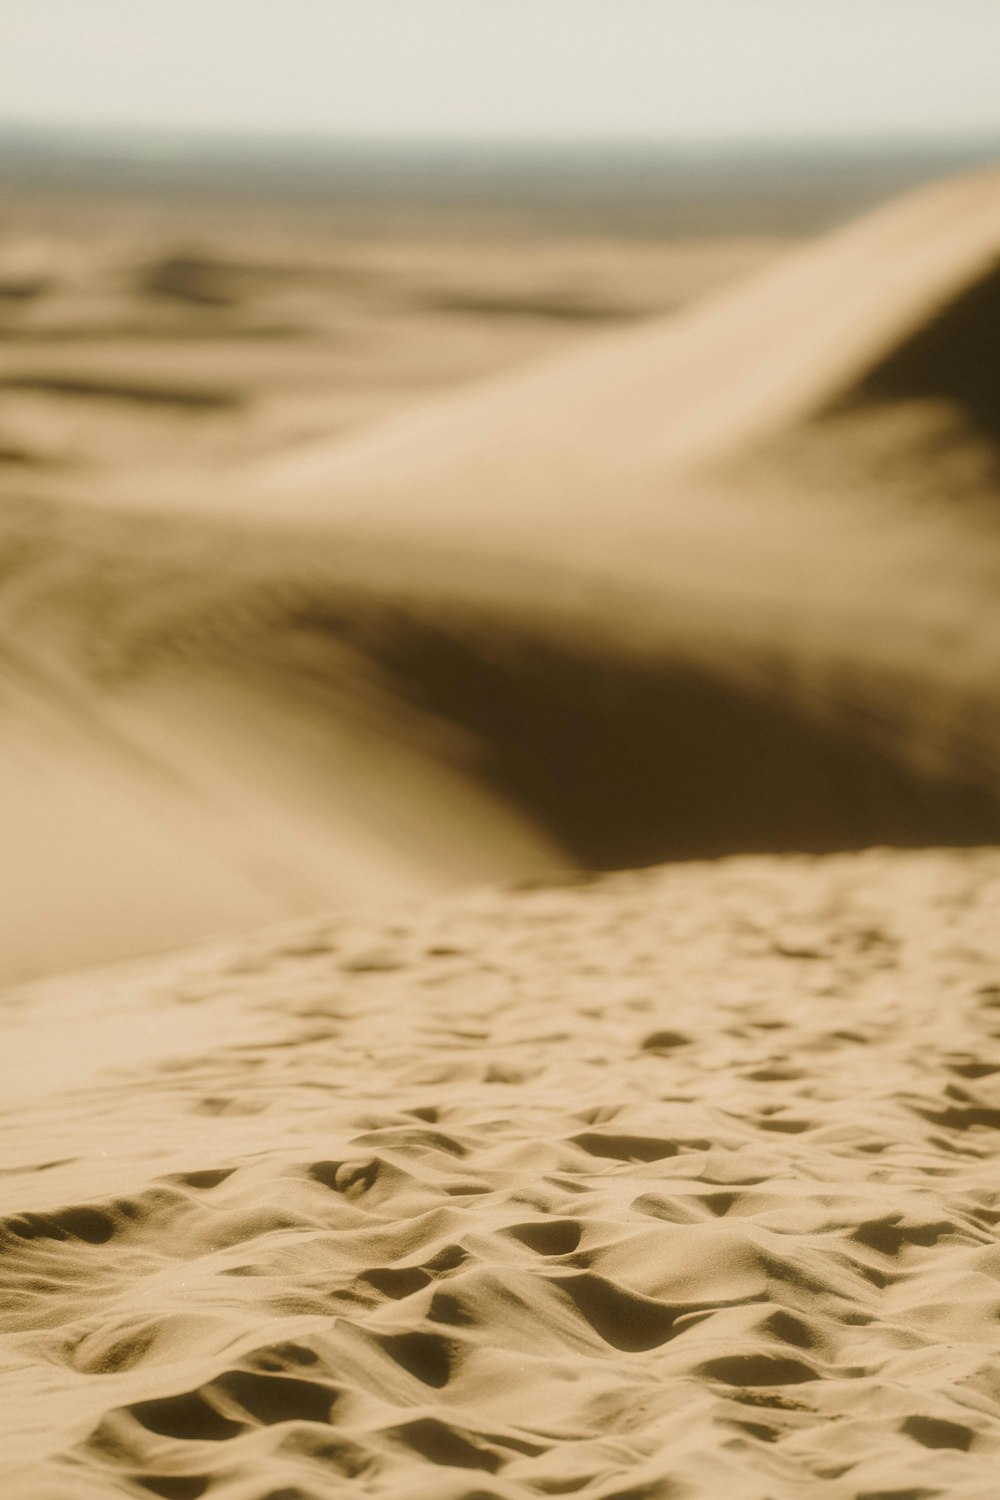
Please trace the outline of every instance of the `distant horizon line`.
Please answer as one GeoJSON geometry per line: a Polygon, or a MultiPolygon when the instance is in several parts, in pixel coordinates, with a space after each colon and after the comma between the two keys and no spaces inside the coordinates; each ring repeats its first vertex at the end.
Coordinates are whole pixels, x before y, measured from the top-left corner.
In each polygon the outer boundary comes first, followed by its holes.
{"type": "Polygon", "coordinates": [[[251,127],[227,127],[27,120],[0,116],[0,136],[99,144],[200,145],[211,147],[408,150],[485,151],[504,152],[546,150],[555,152],[581,150],[674,152],[680,155],[757,153],[790,154],[830,151],[862,153],[873,151],[924,153],[1000,149],[1000,122],[996,127],[948,132],[829,132],[806,134],[749,132],[737,134],[692,136],[672,134],[636,135],[537,134],[533,135],[454,134],[304,130],[262,130],[251,127]]]}

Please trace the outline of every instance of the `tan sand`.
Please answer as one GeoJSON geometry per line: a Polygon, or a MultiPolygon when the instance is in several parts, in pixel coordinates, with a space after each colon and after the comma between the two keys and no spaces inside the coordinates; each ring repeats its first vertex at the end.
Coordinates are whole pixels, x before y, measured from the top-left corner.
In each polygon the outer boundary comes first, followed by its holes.
{"type": "MultiPolygon", "coordinates": [[[[593,340],[584,349],[431,404],[348,443],[333,443],[267,465],[264,479],[285,514],[291,506],[396,531],[409,519],[425,534],[443,523],[448,539],[486,536],[490,545],[521,546],[537,558],[544,547],[608,546],[613,521],[623,544],[645,542],[674,517],[668,486],[682,472],[773,436],[854,393],[860,384],[980,283],[993,283],[1000,238],[1000,177],[990,172],[926,188],[775,263],[736,288],[690,306],[673,319],[593,340]]],[[[966,315],[951,340],[974,339],[977,325],[966,315]]],[[[989,380],[982,368],[966,378],[969,387],[989,380]]],[[[972,390],[955,390],[954,397],[973,400],[972,390]]]]}
{"type": "MultiPolygon", "coordinates": [[[[993,345],[980,349],[997,298],[998,178],[986,174],[924,190],[656,323],[607,332],[515,373],[464,372],[462,387],[349,435],[275,456],[238,466],[214,448],[182,478],[178,466],[130,468],[117,446],[56,474],[37,464],[3,513],[0,801],[12,873],[1,972],[16,979],[374,895],[409,897],[556,867],[612,868],[728,852],[981,842],[1000,837],[1000,712],[993,345]]],[[[185,328],[205,385],[215,356],[191,318],[252,319],[320,272],[308,259],[280,272],[245,260],[159,254],[141,272],[139,310],[185,328]]],[[[23,331],[3,357],[49,365],[44,400],[67,374],[65,341],[23,331]]],[[[83,342],[90,384],[125,379],[119,348],[83,342]]],[[[479,265],[478,339],[486,284],[515,292],[500,259],[479,265]]],[[[544,337],[579,344],[581,321],[556,317],[544,337]]],[[[146,325],[134,326],[136,358],[158,367],[146,325]]],[[[224,361],[234,376],[237,339],[230,325],[224,361]]],[[[255,430],[252,403],[229,433],[255,430]]],[[[380,298],[396,283],[378,258],[380,298]]],[[[274,357],[292,370],[288,339],[274,357]]]]}
{"type": "Polygon", "coordinates": [[[228,205],[221,212],[169,200],[128,205],[63,197],[50,203],[12,202],[12,225],[0,239],[0,478],[51,488],[75,476],[100,499],[122,469],[129,472],[120,489],[132,505],[149,471],[172,471],[162,493],[177,503],[176,468],[198,471],[297,448],[306,440],[342,438],[396,411],[466,382],[587,341],[596,331],[671,311],[767,262],[783,245],[779,240],[736,238],[655,242],[541,236],[529,225],[498,240],[388,226],[380,237],[345,234],[335,213],[328,219],[228,205]],[[35,286],[34,296],[4,297],[4,285],[35,286]]]}
{"type": "Polygon", "coordinates": [[[16,978],[173,944],[210,932],[361,899],[404,897],[573,862],[559,838],[483,775],[478,737],[406,700],[367,652],[322,624],[344,581],[336,569],[307,600],[316,544],[279,556],[255,525],[234,539],[191,524],[137,526],[94,518],[87,503],[119,497],[130,515],[152,488],[174,508],[253,456],[283,450],[317,433],[347,432],[437,390],[593,336],[593,328],[669,309],[773,255],[770,241],[612,242],[521,233],[507,243],[459,236],[358,238],[319,218],[207,212],[204,206],[73,202],[16,204],[18,231],[0,245],[0,304],[0,627],[0,812],[6,857],[0,920],[0,977],[16,978]]]}
{"type": "Polygon", "coordinates": [[[1000,843],[996,354],[1000,181],[991,175],[928,189],[695,304],[690,299],[775,247],[697,253],[584,246],[569,276],[566,244],[522,250],[309,245],[167,244],[161,223],[36,228],[11,261],[0,372],[0,817],[5,846],[0,978],[51,977],[0,992],[0,1494],[4,1499],[503,1500],[562,1494],[617,1500],[986,1500],[995,1493],[1000,1441],[997,1132],[1000,1127],[1000,854],[991,850],[830,852],[867,846],[1000,843]],[[209,944],[75,974],[63,972],[221,933],[209,944]],[[697,861],[591,881],[555,870],[620,869],[680,857],[697,861]],[[649,326],[595,329],[666,309],[688,305],[649,326]],[[645,291],[623,291],[642,261],[645,291]]]}
{"type": "Polygon", "coordinates": [[[4,1500],[89,1500],[146,1495],[252,1500],[353,1495],[459,1500],[579,1493],[591,1500],[789,1500],[802,1495],[980,1500],[994,1493],[1000,1449],[997,1133],[1000,859],[995,852],[870,854],[821,858],[744,858],[614,877],[597,884],[469,895],[458,901],[293,925],[152,961],[7,992],[3,1002],[3,1195],[0,1459],[4,1500]]]}

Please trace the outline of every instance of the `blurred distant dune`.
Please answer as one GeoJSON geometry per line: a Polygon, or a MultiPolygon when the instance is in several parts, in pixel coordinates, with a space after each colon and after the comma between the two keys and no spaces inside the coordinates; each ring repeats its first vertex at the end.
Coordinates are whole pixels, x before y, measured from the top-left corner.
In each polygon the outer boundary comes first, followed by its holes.
{"type": "Polygon", "coordinates": [[[74,966],[339,902],[389,898],[575,866],[613,868],[723,852],[985,842],[1000,835],[996,384],[1000,178],[986,174],[944,181],[803,247],[777,237],[630,239],[552,230],[473,236],[455,230],[338,234],[334,220],[148,200],[27,193],[0,240],[0,527],[0,808],[10,880],[1,944],[8,976],[74,966]]]}

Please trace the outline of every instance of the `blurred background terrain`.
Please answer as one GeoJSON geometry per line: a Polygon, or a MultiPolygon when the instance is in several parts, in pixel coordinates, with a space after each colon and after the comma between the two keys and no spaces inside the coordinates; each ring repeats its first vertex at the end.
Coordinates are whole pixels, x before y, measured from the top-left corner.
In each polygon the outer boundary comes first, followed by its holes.
{"type": "Polygon", "coordinates": [[[318,436],[349,433],[417,399],[584,340],[596,330],[671,311],[762,265],[769,257],[912,186],[992,159],[997,143],[800,147],[513,146],[295,142],[7,127],[0,135],[0,469],[6,489],[51,490],[69,474],[92,480],[107,469],[247,459],[318,436]]]}

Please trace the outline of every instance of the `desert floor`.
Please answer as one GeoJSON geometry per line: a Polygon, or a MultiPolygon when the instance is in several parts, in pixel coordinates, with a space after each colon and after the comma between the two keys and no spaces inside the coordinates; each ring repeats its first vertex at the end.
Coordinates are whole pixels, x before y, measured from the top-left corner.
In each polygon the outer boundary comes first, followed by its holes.
{"type": "Polygon", "coordinates": [[[975,852],[739,859],[464,897],[450,902],[294,924],[144,962],[9,991],[3,1009],[3,1197],[19,1209],[2,1223],[4,1496],[74,1500],[120,1495],[318,1500],[332,1495],[495,1497],[580,1493],[590,1497],[985,1497],[994,1491],[1000,1451],[1000,1261],[995,1163],[1000,1059],[1000,858],[975,852]]]}

